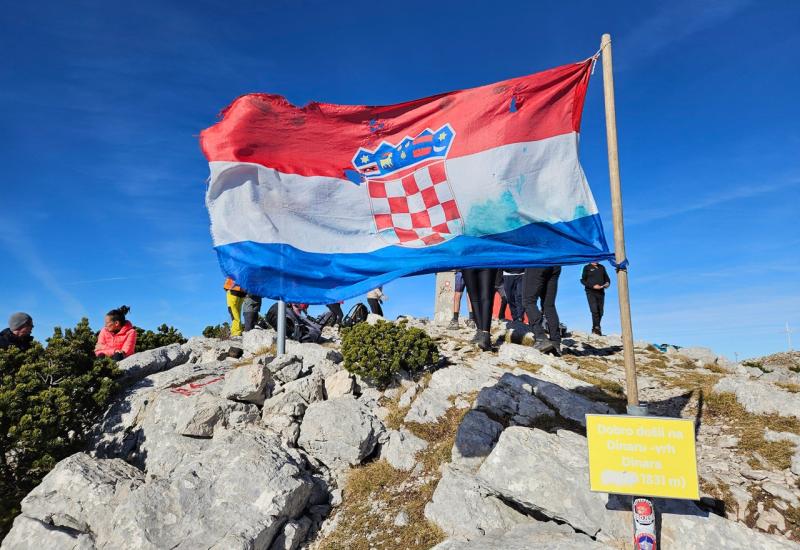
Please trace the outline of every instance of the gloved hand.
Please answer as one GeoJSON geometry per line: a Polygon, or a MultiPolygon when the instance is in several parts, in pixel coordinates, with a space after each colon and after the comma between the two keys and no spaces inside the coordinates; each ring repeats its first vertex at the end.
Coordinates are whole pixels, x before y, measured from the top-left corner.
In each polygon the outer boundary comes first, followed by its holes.
{"type": "Polygon", "coordinates": [[[117,351],[111,356],[113,360],[118,361],[119,361],[125,358],[125,354],[121,351],[117,351]]]}

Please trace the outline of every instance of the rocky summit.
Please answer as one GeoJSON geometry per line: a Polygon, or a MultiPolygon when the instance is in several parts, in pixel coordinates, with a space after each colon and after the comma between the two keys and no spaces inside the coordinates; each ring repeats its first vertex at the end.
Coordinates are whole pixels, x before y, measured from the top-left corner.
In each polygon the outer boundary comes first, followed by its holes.
{"type": "MultiPolygon", "coordinates": [[[[2,550],[119,549],[385,549],[490,550],[629,547],[632,536],[631,498],[589,492],[585,415],[624,412],[624,371],[620,338],[574,333],[565,340],[562,358],[534,351],[524,326],[494,325],[492,334],[498,351],[485,353],[469,342],[472,332],[465,326],[456,331],[423,320],[407,319],[436,340],[443,359],[421,374],[402,373],[382,391],[343,370],[338,331],[325,328],[323,345],[287,342],[287,355],[275,357],[274,332],[258,329],[228,340],[201,338],[135,355],[121,362],[123,391],[94,430],[89,448],[60,462],[22,502],[22,511],[2,544],[2,550]]],[[[646,343],[635,344],[641,397],[654,415],[690,418],[695,422],[702,497],[698,502],[656,500],[662,548],[800,548],[800,353],[785,354],[734,364],[704,348],[657,348],[646,343]]]]}

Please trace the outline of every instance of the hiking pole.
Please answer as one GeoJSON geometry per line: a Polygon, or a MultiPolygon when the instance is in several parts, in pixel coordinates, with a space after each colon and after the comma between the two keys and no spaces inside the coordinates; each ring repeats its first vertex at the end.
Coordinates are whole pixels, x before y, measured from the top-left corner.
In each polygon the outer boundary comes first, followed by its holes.
{"type": "MultiPolygon", "coordinates": [[[[627,414],[635,416],[647,416],[647,407],[639,404],[631,320],[626,253],[625,249],[623,215],[618,150],[613,76],[611,39],[610,34],[603,34],[601,42],[606,125],[610,184],[614,234],[616,267],[625,370],[626,374],[627,414]]],[[[657,539],[655,516],[655,509],[651,500],[644,498],[634,498],[632,505],[635,550],[650,550],[655,548],[657,539]]]]}
{"type": "Polygon", "coordinates": [[[278,300],[277,325],[277,353],[279,356],[285,354],[286,328],[286,303],[282,300],[278,300]]]}

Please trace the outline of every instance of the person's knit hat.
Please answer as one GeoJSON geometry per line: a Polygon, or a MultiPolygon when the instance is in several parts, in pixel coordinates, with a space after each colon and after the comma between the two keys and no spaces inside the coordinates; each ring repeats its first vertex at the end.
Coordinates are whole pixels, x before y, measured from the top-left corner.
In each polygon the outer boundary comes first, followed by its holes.
{"type": "Polygon", "coordinates": [[[26,313],[22,312],[16,312],[11,315],[8,323],[9,327],[12,331],[17,330],[33,322],[31,316],[26,313]]]}

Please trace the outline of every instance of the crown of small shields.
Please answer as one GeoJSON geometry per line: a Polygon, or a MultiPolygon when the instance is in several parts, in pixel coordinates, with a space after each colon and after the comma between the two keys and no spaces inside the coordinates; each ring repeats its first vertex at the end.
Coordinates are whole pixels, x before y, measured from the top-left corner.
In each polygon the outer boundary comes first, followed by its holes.
{"type": "Polygon", "coordinates": [[[427,129],[422,132],[416,137],[412,138],[407,136],[396,145],[384,141],[374,150],[359,148],[352,161],[353,165],[358,172],[367,177],[380,177],[431,159],[443,159],[447,156],[455,134],[449,123],[434,131],[427,129]]]}

